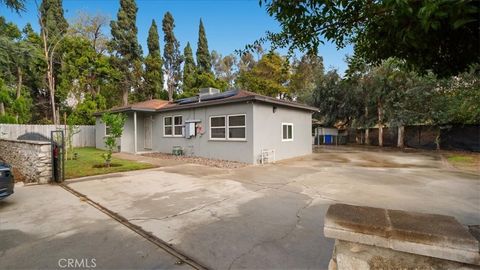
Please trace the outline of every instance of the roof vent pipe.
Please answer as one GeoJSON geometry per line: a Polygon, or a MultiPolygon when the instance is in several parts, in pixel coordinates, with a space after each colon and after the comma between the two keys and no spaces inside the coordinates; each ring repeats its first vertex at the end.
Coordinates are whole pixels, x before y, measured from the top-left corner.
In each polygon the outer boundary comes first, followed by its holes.
{"type": "Polygon", "coordinates": [[[208,96],[216,94],[219,94],[221,91],[218,89],[209,87],[207,88],[200,88],[199,91],[198,98],[198,102],[201,102],[201,100],[203,96],[208,96]]]}

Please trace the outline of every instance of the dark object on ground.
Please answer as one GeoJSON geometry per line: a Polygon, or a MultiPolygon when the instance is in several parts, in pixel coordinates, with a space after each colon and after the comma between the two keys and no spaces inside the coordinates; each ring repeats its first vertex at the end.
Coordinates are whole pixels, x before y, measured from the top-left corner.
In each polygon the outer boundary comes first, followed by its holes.
{"type": "Polygon", "coordinates": [[[50,139],[44,135],[39,133],[33,132],[27,132],[29,133],[25,133],[18,137],[17,136],[17,140],[23,140],[40,141],[50,141],[50,139]]]}
{"type": "Polygon", "coordinates": [[[122,166],[121,164],[111,163],[109,165],[105,164],[101,164],[93,165],[93,168],[105,168],[114,167],[118,167],[122,166]]]}
{"type": "Polygon", "coordinates": [[[5,198],[14,193],[14,179],[12,171],[10,166],[4,163],[0,163],[0,200],[1,200],[5,198]]]}

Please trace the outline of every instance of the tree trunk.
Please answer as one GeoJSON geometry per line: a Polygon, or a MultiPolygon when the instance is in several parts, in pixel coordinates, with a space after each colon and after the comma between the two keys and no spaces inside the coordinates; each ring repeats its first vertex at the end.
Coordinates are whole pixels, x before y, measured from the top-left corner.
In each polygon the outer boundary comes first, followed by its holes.
{"type": "Polygon", "coordinates": [[[44,31],[42,31],[43,47],[44,51],[44,55],[47,65],[47,84],[49,91],[51,107],[52,115],[52,120],[55,125],[58,124],[58,121],[56,113],[55,98],[55,85],[53,67],[53,52],[49,53],[49,47],[47,43],[47,37],[44,31]]]}
{"type": "Polygon", "coordinates": [[[404,124],[403,126],[402,124],[398,126],[398,136],[397,147],[402,148],[404,148],[404,133],[405,129],[404,124]]]}
{"type": "MultiPolygon", "coordinates": [[[[370,145],[369,130],[368,125],[367,128],[365,130],[365,136],[364,141],[366,145],[370,145]]],[[[366,105],[365,108],[365,121],[368,121],[369,112],[368,107],[368,105],[366,105]]]]}
{"type": "Polygon", "coordinates": [[[378,114],[378,126],[379,130],[378,135],[378,143],[380,147],[383,147],[383,105],[379,100],[377,108],[378,114]]]}
{"type": "Polygon", "coordinates": [[[128,105],[128,101],[129,91],[126,87],[123,92],[122,98],[123,106],[127,106],[128,105]]]}
{"type": "Polygon", "coordinates": [[[366,128],[365,131],[365,143],[366,145],[370,145],[370,139],[369,132],[369,128],[366,128]]]}
{"type": "Polygon", "coordinates": [[[173,86],[169,84],[168,87],[168,97],[169,101],[173,101],[173,96],[174,88],[173,86]]]}
{"type": "MultiPolygon", "coordinates": [[[[45,30],[41,30],[41,36],[43,44],[43,50],[45,59],[47,66],[47,86],[49,91],[51,107],[52,115],[52,120],[55,125],[58,125],[59,121],[59,117],[57,113],[55,101],[55,87],[54,64],[54,59],[55,51],[60,42],[63,38],[56,37],[58,38],[54,44],[48,44],[49,38],[50,38],[45,30]]],[[[39,16],[38,18],[41,29],[45,29],[45,24],[44,26],[43,21],[39,16]]]]}
{"type": "MultiPolygon", "coordinates": [[[[17,66],[17,83],[16,96],[16,100],[18,100],[21,96],[21,92],[23,81],[23,75],[22,70],[20,66],[17,66]]],[[[18,125],[19,121],[18,120],[19,118],[18,111],[15,115],[15,121],[18,125]]]]}
{"type": "MultiPolygon", "coordinates": [[[[52,114],[52,120],[54,125],[57,125],[58,123],[57,115],[56,111],[55,98],[55,91],[54,86],[49,83],[50,95],[50,99],[52,114]]],[[[46,72],[49,73],[51,72],[46,72]]],[[[48,76],[50,76],[49,74],[48,76]]]]}
{"type": "Polygon", "coordinates": [[[4,116],[5,114],[5,110],[4,103],[2,102],[0,102],[0,116],[4,116]]]}
{"type": "Polygon", "coordinates": [[[22,70],[20,66],[18,66],[17,69],[18,85],[17,83],[16,99],[18,100],[20,98],[21,94],[21,90],[23,82],[23,75],[22,70]]]}
{"type": "Polygon", "coordinates": [[[94,90],[94,92],[92,96],[95,98],[99,93],[100,93],[101,89],[99,84],[97,87],[96,85],[96,90],[94,90]]]}
{"type": "Polygon", "coordinates": [[[435,139],[436,150],[440,150],[441,148],[440,143],[441,145],[441,131],[439,128],[438,131],[437,135],[435,139]]]}

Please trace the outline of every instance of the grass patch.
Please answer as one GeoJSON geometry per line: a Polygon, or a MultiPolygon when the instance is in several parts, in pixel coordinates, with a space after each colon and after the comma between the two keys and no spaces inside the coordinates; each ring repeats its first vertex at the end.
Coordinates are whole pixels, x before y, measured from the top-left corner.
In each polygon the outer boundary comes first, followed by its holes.
{"type": "Polygon", "coordinates": [[[451,154],[446,157],[448,162],[453,166],[459,169],[473,172],[480,173],[480,155],[475,153],[467,154],[462,154],[454,153],[456,154],[451,154]]]}
{"type": "Polygon", "coordinates": [[[98,175],[103,174],[136,170],[152,168],[154,166],[150,164],[127,160],[120,159],[112,157],[111,163],[114,165],[108,168],[103,166],[104,162],[102,155],[105,151],[93,148],[85,147],[87,148],[75,148],[74,152],[78,153],[78,160],[67,160],[65,164],[65,178],[69,179],[87,176],[98,175]]]}
{"type": "Polygon", "coordinates": [[[447,158],[449,162],[455,163],[468,164],[473,164],[474,162],[474,158],[470,156],[454,155],[447,158]]]}

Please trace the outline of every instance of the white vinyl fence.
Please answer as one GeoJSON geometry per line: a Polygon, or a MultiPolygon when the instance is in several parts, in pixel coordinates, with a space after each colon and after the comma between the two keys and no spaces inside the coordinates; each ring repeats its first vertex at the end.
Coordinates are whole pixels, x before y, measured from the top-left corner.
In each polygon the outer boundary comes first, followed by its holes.
{"type": "MultiPolygon", "coordinates": [[[[39,135],[42,135],[46,138],[50,139],[50,132],[56,130],[64,130],[66,126],[60,125],[33,125],[11,124],[0,124],[0,138],[17,140],[19,137],[27,134],[28,137],[34,136],[35,137],[43,137],[39,135]]],[[[79,132],[73,136],[73,147],[96,147],[95,138],[95,126],[91,125],[83,125],[78,127],[79,132]]],[[[67,129],[68,132],[68,126],[67,129]]]]}

